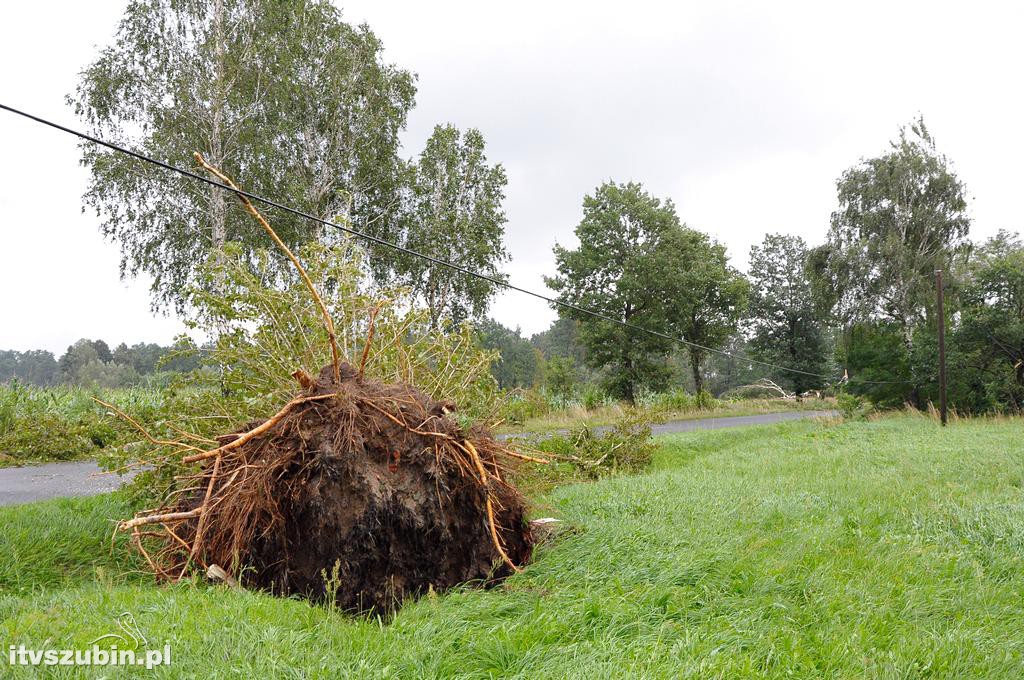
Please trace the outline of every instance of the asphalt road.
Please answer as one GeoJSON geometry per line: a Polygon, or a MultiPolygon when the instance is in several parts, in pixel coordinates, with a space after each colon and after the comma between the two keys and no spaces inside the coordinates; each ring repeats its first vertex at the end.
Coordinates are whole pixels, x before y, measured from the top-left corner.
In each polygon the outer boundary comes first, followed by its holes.
{"type": "Polygon", "coordinates": [[[96,463],[89,461],[77,462],[57,463],[0,469],[0,505],[10,505],[59,497],[85,496],[98,494],[116,490],[125,479],[114,474],[103,473],[96,463]]]}
{"type": "Polygon", "coordinates": [[[811,418],[826,417],[833,417],[838,415],[838,411],[826,410],[819,411],[801,411],[717,418],[696,419],[675,421],[652,425],[652,434],[659,434],[685,432],[697,430],[711,430],[750,425],[766,424],[811,418]]]}
{"type": "MultiPolygon", "coordinates": [[[[70,462],[0,469],[0,505],[11,505],[59,497],[89,496],[116,490],[126,478],[102,472],[94,462],[70,462]]],[[[751,425],[767,424],[801,419],[836,415],[834,411],[802,411],[758,415],[673,421],[652,426],[653,434],[709,430],[751,425]]],[[[600,430],[607,428],[594,428],[600,430]]]]}
{"type": "MultiPolygon", "coordinates": [[[[743,426],[777,423],[787,421],[821,417],[832,417],[838,415],[838,411],[826,410],[798,411],[742,416],[736,416],[716,418],[705,418],[673,421],[652,425],[652,434],[656,435],[661,434],[687,432],[699,430],[711,430],[743,426]]],[[[506,439],[537,436],[532,433],[500,434],[499,439],[506,439]]],[[[608,430],[609,426],[599,426],[592,429],[598,433],[608,430]]],[[[566,430],[558,430],[562,433],[566,430]]]]}

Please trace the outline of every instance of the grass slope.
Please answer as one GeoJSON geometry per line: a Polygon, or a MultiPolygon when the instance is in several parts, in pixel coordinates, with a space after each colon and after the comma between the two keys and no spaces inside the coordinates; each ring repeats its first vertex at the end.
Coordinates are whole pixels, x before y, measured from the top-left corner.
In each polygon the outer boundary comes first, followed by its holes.
{"type": "Polygon", "coordinates": [[[131,610],[149,640],[171,643],[174,665],[153,671],[153,677],[275,677],[791,677],[1021,677],[1024,673],[1024,457],[1021,420],[962,421],[942,431],[929,419],[901,417],[828,427],[808,422],[667,436],[651,473],[554,489],[538,510],[559,515],[573,527],[502,588],[427,597],[404,608],[390,624],[346,617],[302,602],[190,584],[158,589],[134,577],[111,577],[113,563],[81,564],[97,557],[95,532],[109,536],[104,512],[120,511],[115,498],[46,503],[0,514],[0,547],[18,561],[0,573],[0,641],[77,648],[112,629],[118,613],[131,610]],[[40,542],[25,529],[49,523],[56,527],[40,542]],[[25,561],[57,560],[60,568],[30,567],[25,561]],[[103,579],[86,576],[86,566],[101,566],[103,579]]]}

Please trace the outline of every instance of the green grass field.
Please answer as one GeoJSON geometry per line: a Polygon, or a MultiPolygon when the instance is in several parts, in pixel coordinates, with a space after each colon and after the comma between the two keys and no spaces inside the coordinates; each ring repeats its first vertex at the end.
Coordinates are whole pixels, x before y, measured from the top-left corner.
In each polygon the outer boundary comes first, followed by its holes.
{"type": "MultiPolygon", "coordinates": [[[[900,416],[869,422],[826,425],[808,422],[667,436],[650,473],[558,487],[537,500],[537,514],[563,517],[569,529],[539,550],[527,570],[493,591],[469,590],[424,598],[408,605],[388,624],[373,618],[355,619],[303,602],[191,583],[155,588],[120,551],[109,552],[110,519],[130,511],[115,497],[53,502],[0,510],[0,642],[76,649],[113,630],[118,614],[130,610],[149,640],[173,649],[172,664],[146,674],[155,677],[499,677],[942,678],[1024,677],[1024,421],[1011,419],[960,421],[941,431],[929,418],[900,416]]],[[[58,677],[118,675],[110,669],[68,669],[58,677]]]]}

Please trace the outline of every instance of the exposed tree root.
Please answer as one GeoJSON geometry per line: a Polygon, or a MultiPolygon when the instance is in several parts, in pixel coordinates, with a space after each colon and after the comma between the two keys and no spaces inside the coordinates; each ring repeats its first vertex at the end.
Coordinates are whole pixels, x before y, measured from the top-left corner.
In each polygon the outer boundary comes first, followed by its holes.
{"type": "Polygon", "coordinates": [[[166,508],[144,512],[119,526],[130,533],[154,575],[176,580],[215,563],[244,585],[316,598],[333,597],[345,609],[392,608],[406,597],[471,581],[490,582],[521,570],[531,551],[532,539],[521,496],[503,479],[501,470],[521,458],[485,433],[464,431],[450,418],[438,415],[442,406],[410,387],[380,384],[359,377],[356,368],[343,363],[343,383],[335,384],[328,366],[305,394],[292,400],[268,420],[233,437],[227,444],[184,458],[202,464],[198,471],[183,475],[166,508]],[[338,561],[344,586],[328,594],[320,572],[331,569],[338,561]],[[161,527],[147,536],[135,533],[146,525],[161,527]]]}
{"type": "Polygon", "coordinates": [[[468,440],[464,440],[461,445],[471,456],[473,462],[476,467],[486,491],[486,507],[489,530],[495,547],[505,562],[516,572],[522,571],[509,557],[505,551],[497,531],[494,515],[492,497],[490,490],[489,476],[473,444],[468,440]]]}
{"type": "Polygon", "coordinates": [[[335,393],[316,395],[296,398],[289,402],[273,416],[259,426],[238,436],[231,441],[213,450],[205,451],[183,458],[182,462],[188,464],[197,462],[220,455],[230,450],[240,447],[252,439],[261,435],[269,430],[276,424],[295,406],[308,402],[329,399],[338,395],[335,393]]]}
{"type": "Polygon", "coordinates": [[[158,578],[179,580],[199,569],[224,581],[317,599],[331,599],[344,609],[389,611],[407,598],[469,582],[492,583],[520,570],[532,552],[533,540],[523,499],[501,472],[519,461],[547,463],[547,459],[516,453],[481,429],[465,430],[449,415],[456,405],[435,401],[412,386],[383,384],[365,377],[379,307],[373,310],[358,367],[341,361],[331,314],[297,258],[231,179],[196,154],[197,161],[234,191],[248,211],[295,266],[321,312],[331,345],[332,363],[315,377],[300,368],[292,373],[302,392],[261,423],[210,440],[176,428],[179,440],[158,439],[117,407],[96,400],[132,425],[157,449],[169,448],[191,469],[175,478],[176,486],[160,509],[144,511],[119,525],[158,578]],[[325,583],[325,573],[333,573],[337,582],[325,583]]]}

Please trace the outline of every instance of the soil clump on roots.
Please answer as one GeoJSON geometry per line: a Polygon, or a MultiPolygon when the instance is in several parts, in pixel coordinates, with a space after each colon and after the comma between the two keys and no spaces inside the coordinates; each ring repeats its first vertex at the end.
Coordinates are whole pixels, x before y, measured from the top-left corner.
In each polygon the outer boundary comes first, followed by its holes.
{"type": "Polygon", "coordinates": [[[174,429],[186,439],[157,440],[132,418],[109,403],[96,400],[141,431],[150,444],[185,454],[181,461],[194,471],[177,477],[177,487],[164,507],[119,523],[156,576],[177,581],[199,568],[227,582],[332,603],[346,610],[391,612],[407,598],[469,582],[493,584],[516,570],[530,558],[533,542],[521,495],[504,479],[515,458],[547,463],[509,450],[480,428],[464,431],[448,414],[456,405],[438,402],[413,387],[369,380],[364,376],[378,308],[372,311],[359,369],[341,360],[331,313],[300,262],[236,184],[196,152],[197,162],[231,190],[293,265],[322,314],[333,361],[315,378],[300,369],[293,374],[303,391],[271,417],[213,441],[174,429]]]}
{"type": "Polygon", "coordinates": [[[179,578],[194,567],[220,566],[246,586],[333,603],[346,610],[391,612],[406,598],[468,582],[495,583],[529,560],[532,540],[522,497],[505,479],[508,466],[517,455],[481,429],[464,432],[448,413],[455,405],[437,402],[413,387],[364,379],[352,365],[342,362],[338,374],[328,365],[315,380],[307,374],[296,375],[304,391],[270,419],[218,440],[219,448],[186,456],[185,462],[199,462],[199,471],[184,479],[177,500],[157,512],[122,523],[154,571],[166,578],[179,578]],[[159,522],[165,531],[139,532],[139,528],[159,522]]]}

